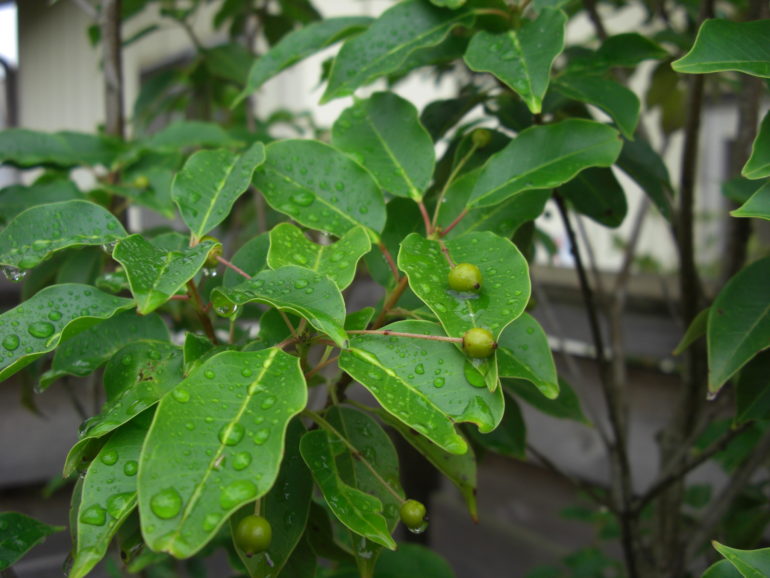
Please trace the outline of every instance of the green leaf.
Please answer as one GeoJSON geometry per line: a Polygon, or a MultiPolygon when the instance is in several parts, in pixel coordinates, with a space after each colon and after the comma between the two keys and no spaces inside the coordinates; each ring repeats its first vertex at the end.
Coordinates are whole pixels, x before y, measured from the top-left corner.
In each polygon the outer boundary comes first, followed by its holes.
{"type": "MultiPolygon", "coordinates": [[[[254,276],[267,266],[267,257],[269,249],[269,236],[266,232],[249,240],[243,246],[242,245],[229,261],[250,275],[254,276]]],[[[223,274],[222,287],[231,287],[244,281],[244,277],[228,267],[223,274]]]]}
{"type": "Polygon", "coordinates": [[[287,34],[268,52],[256,59],[250,70],[245,88],[233,104],[233,107],[247,96],[261,87],[266,81],[285,69],[313,54],[333,44],[366,28],[373,20],[368,17],[341,17],[339,18],[330,18],[315,22],[287,34]]]}
{"type": "Polygon", "coordinates": [[[163,341],[170,341],[169,329],[158,315],[138,316],[133,312],[125,312],[104,321],[70,339],[57,348],[51,368],[40,377],[40,388],[45,389],[58,379],[66,375],[83,377],[93,372],[106,362],[120,349],[136,340],[147,339],[163,341]]]}
{"type": "Polygon", "coordinates": [[[521,96],[533,115],[542,111],[542,101],[548,87],[551,68],[555,59],[564,50],[564,34],[567,17],[560,9],[544,8],[535,20],[525,20],[518,29],[499,34],[481,31],[472,37],[464,58],[469,68],[478,72],[490,72],[521,96]]]}
{"type": "Polygon", "coordinates": [[[335,147],[349,154],[371,172],[381,188],[394,195],[421,201],[424,192],[431,180],[435,163],[435,154],[432,140],[426,129],[421,125],[416,108],[408,101],[392,93],[379,91],[367,99],[357,101],[340,115],[332,128],[332,141],[335,147]]]}
{"type": "MultiPolygon", "coordinates": [[[[385,410],[450,453],[461,454],[467,450],[467,443],[455,430],[454,423],[469,422],[476,424],[483,433],[493,430],[502,418],[503,402],[500,390],[493,393],[485,389],[483,379],[479,388],[466,381],[467,365],[475,372],[464,354],[455,346],[447,342],[390,336],[364,334],[353,336],[350,348],[340,355],[339,366],[373,394],[385,410]]],[[[385,326],[388,330],[427,335],[442,336],[443,332],[438,325],[425,321],[402,321],[385,326]]]]}
{"type": "Polygon", "coordinates": [[[635,93],[618,82],[599,76],[588,75],[577,73],[562,75],[556,85],[557,89],[569,98],[595,106],[607,113],[615,122],[623,136],[628,139],[633,139],[633,135],[639,120],[640,108],[640,102],[635,93]]]}
{"type": "Polygon", "coordinates": [[[744,22],[734,22],[718,19],[704,21],[701,27],[691,50],[681,58],[672,63],[672,68],[681,73],[699,74],[726,71],[736,71],[764,78],[770,78],[770,20],[759,20],[744,22]]]}
{"type": "Polygon", "coordinates": [[[263,303],[284,311],[288,311],[306,319],[315,328],[331,337],[337,345],[344,348],[347,342],[347,336],[344,330],[345,312],[345,303],[337,286],[326,276],[307,269],[294,266],[287,266],[274,270],[262,271],[254,277],[230,288],[217,288],[212,293],[212,301],[216,308],[226,305],[239,307],[250,302],[263,303]]]}
{"type": "Polygon", "coordinates": [[[716,393],[727,380],[757,353],[770,345],[770,305],[768,301],[767,289],[770,285],[770,258],[765,258],[750,265],[731,278],[716,298],[710,310],[708,324],[709,392],[716,393]]]}
{"type": "Polygon", "coordinates": [[[209,146],[214,147],[231,146],[236,143],[219,124],[199,121],[177,121],[167,126],[151,136],[144,146],[149,149],[176,152],[180,150],[194,147],[209,146]]]}
{"type": "Polygon", "coordinates": [[[346,316],[345,325],[346,331],[351,330],[364,330],[371,321],[376,310],[372,307],[365,307],[346,316]]]}
{"type": "Polygon", "coordinates": [[[756,137],[752,146],[752,152],[750,157],[742,169],[742,175],[747,178],[752,179],[758,179],[770,176],[770,111],[764,117],[756,137]]]}
{"type": "Polygon", "coordinates": [[[265,161],[265,146],[260,142],[256,142],[240,155],[224,149],[198,151],[189,158],[180,172],[176,175],[172,187],[172,198],[179,208],[182,217],[194,236],[199,239],[216,227],[229,215],[234,203],[249,187],[255,169],[265,161]]]}
{"type": "Polygon", "coordinates": [[[427,578],[455,578],[455,574],[447,561],[434,551],[425,546],[417,544],[404,543],[394,552],[385,551],[377,563],[374,577],[379,578],[402,578],[408,576],[427,578]]]}
{"type": "Polygon", "coordinates": [[[735,424],[742,424],[754,420],[767,420],[770,416],[770,382],[767,377],[770,373],[770,352],[761,352],[742,369],[736,381],[735,395],[736,401],[736,409],[735,424]]]}
{"type": "Polygon", "coordinates": [[[386,423],[398,431],[400,435],[432,464],[457,487],[465,500],[471,517],[474,521],[478,520],[476,496],[477,476],[476,459],[472,447],[468,444],[468,450],[462,454],[456,454],[450,453],[441,448],[385,411],[379,411],[378,416],[386,423]]]}
{"type": "Polygon", "coordinates": [[[111,296],[87,285],[71,284],[64,284],[46,287],[29,299],[16,307],[0,315],[0,381],[4,380],[46,353],[55,349],[63,341],[122,311],[129,309],[133,306],[132,300],[111,296]]]}
{"type": "MultiPolygon", "coordinates": [[[[357,450],[357,455],[353,455],[347,446],[341,455],[336,458],[339,475],[343,482],[354,488],[377,498],[382,505],[382,512],[390,531],[394,530],[400,519],[399,509],[405,495],[400,484],[399,457],[391,439],[373,417],[354,409],[335,405],[326,413],[326,420],[357,450]],[[380,479],[376,478],[361,460],[366,460],[369,464],[389,486],[393,493],[386,488],[380,479]],[[394,493],[402,498],[397,498],[394,493]]],[[[380,546],[352,535],[351,540],[353,553],[356,559],[359,570],[373,568],[381,552],[380,546]]]]}
{"type": "MultiPolygon", "coordinates": [[[[400,244],[404,237],[413,232],[424,231],[424,223],[417,204],[407,198],[397,197],[390,200],[386,205],[387,221],[379,241],[385,246],[392,256],[397,255],[400,244]]],[[[370,274],[375,281],[384,287],[393,287],[395,283],[393,272],[381,250],[378,248],[365,255],[365,261],[370,274]]]]}
{"type": "Polygon", "coordinates": [[[0,517],[0,571],[6,570],[20,559],[32,548],[43,541],[47,536],[66,529],[62,526],[51,526],[20,513],[12,512],[1,512],[0,517]]]}
{"type": "Polygon", "coordinates": [[[65,131],[54,133],[48,133],[19,128],[13,128],[0,131],[0,164],[7,164],[21,168],[29,168],[39,166],[51,166],[64,168],[101,165],[107,167],[111,166],[114,160],[121,151],[122,143],[103,136],[65,131]]]}
{"type": "Polygon", "coordinates": [[[502,333],[499,338],[497,354],[500,377],[511,377],[527,380],[537,387],[542,394],[549,399],[556,399],[559,395],[559,385],[555,365],[548,341],[547,336],[538,322],[527,313],[523,313],[520,317],[512,322],[502,333]]]}
{"type": "Polygon", "coordinates": [[[315,430],[306,433],[300,443],[300,451],[324,497],[335,516],[351,531],[390,549],[396,549],[396,544],[391,537],[386,519],[381,515],[382,507],[380,500],[345,483],[341,478],[335,458],[347,450],[341,441],[324,430],[315,430]]]}
{"type": "Polygon", "coordinates": [[[277,349],[254,352],[225,351],[209,359],[160,401],[141,456],[138,481],[139,503],[143,535],[150,548],[182,558],[191,556],[202,548],[236,509],[264,495],[275,481],[283,455],[285,429],[290,419],[306,406],[307,390],[298,359],[277,349]]]}
{"type": "Polygon", "coordinates": [[[608,37],[597,51],[598,55],[608,67],[620,67],[635,68],[640,62],[651,59],[658,60],[668,57],[668,52],[655,42],[637,33],[624,33],[608,37]]]}
{"type": "Polygon", "coordinates": [[[759,188],[741,207],[730,212],[733,217],[752,217],[770,220],[770,182],[767,182],[759,188]]]}
{"type": "Polygon", "coordinates": [[[16,216],[0,234],[0,265],[28,269],[35,267],[55,252],[72,247],[92,245],[108,245],[117,241],[127,234],[118,220],[108,211],[99,205],[85,200],[70,200],[31,207],[16,216]],[[41,227],[41,223],[45,223],[45,227],[41,227]]]}
{"type": "Polygon", "coordinates": [[[516,397],[525,401],[540,411],[553,417],[577,421],[586,425],[590,425],[581,408],[580,400],[570,385],[563,380],[559,380],[559,396],[553,400],[545,397],[536,389],[531,382],[517,379],[503,379],[502,382],[505,389],[516,397]]]}
{"type": "Polygon", "coordinates": [[[140,453],[150,422],[150,415],[144,413],[114,433],[100,451],[88,469],[84,479],[78,512],[74,554],[69,576],[75,578],[85,577],[104,556],[112,538],[128,516],[136,508],[136,478],[140,453]]]}
{"type": "Polygon", "coordinates": [[[218,244],[212,241],[205,241],[183,251],[167,251],[157,248],[147,241],[139,233],[125,238],[117,244],[112,257],[123,265],[127,275],[131,291],[136,300],[138,313],[146,315],[165,303],[199,271],[205,262],[210,250],[218,244]]]}
{"type": "Polygon", "coordinates": [[[741,573],[727,560],[723,559],[709,567],[704,573],[701,578],[742,578],[741,573]]]}
{"type": "Polygon", "coordinates": [[[286,214],[303,225],[312,229],[327,231],[339,237],[355,226],[362,225],[376,232],[381,232],[385,223],[385,208],[383,194],[369,173],[350,158],[328,145],[317,141],[303,140],[284,140],[268,144],[266,161],[254,176],[254,183],[262,192],[269,204],[276,210],[286,214]]]}
{"type": "Polygon", "coordinates": [[[470,26],[474,20],[473,14],[467,10],[451,11],[439,8],[418,0],[405,0],[386,10],[366,31],[344,43],[333,63],[327,88],[320,102],[324,103],[336,98],[352,94],[357,88],[398,69],[408,56],[419,49],[437,45],[457,26],[470,26]]]}
{"type": "Polygon", "coordinates": [[[625,140],[620,155],[617,160],[617,165],[642,188],[661,213],[667,220],[671,220],[671,197],[673,189],[666,166],[662,159],[647,142],[639,137],[633,141],[625,140]]]}
{"type": "Polygon", "coordinates": [[[616,228],[621,224],[627,214],[627,206],[625,192],[610,168],[589,168],[579,174],[573,179],[560,188],[560,193],[567,198],[577,211],[608,227],[616,228]]]}
{"type": "Polygon", "coordinates": [[[335,243],[328,245],[318,245],[309,240],[300,229],[289,223],[280,223],[269,232],[270,243],[267,261],[270,267],[274,269],[290,265],[299,266],[325,275],[334,282],[340,290],[344,290],[353,281],[359,260],[371,250],[371,240],[363,227],[352,228],[335,243]]]}
{"type": "Polygon", "coordinates": [[[458,97],[444,100],[435,100],[424,107],[419,120],[428,131],[434,141],[438,141],[467,114],[480,103],[484,101],[485,97],[472,88],[462,91],[458,97]]]}
{"type": "Polygon", "coordinates": [[[597,122],[580,119],[569,119],[552,125],[534,126],[523,131],[502,150],[491,157],[482,170],[470,197],[469,207],[490,206],[499,203],[519,192],[531,189],[550,189],[569,181],[580,171],[593,166],[610,166],[617,158],[623,145],[618,133],[610,127],[597,122]]]}
{"type": "Polygon", "coordinates": [[[503,418],[498,426],[491,432],[484,434],[474,432],[472,428],[468,430],[470,437],[483,447],[499,454],[521,460],[526,460],[526,426],[520,409],[516,401],[509,396],[505,394],[505,410],[503,418]]]}
{"type": "Polygon", "coordinates": [[[770,575],[770,548],[766,548],[754,550],[743,550],[731,548],[713,540],[711,545],[718,551],[739,571],[744,578],[763,578],[770,575]]]}
{"type": "Polygon", "coordinates": [[[82,467],[84,458],[90,459],[89,455],[98,440],[126,423],[155,404],[184,378],[183,354],[179,347],[165,341],[138,340],[120,350],[108,363],[105,369],[103,379],[107,395],[107,400],[100,413],[90,418],[82,425],[78,441],[68,453],[63,470],[63,475],[68,476],[82,467]]]}
{"type": "Polygon", "coordinates": [[[673,352],[674,355],[679,355],[685,351],[688,347],[698,339],[706,334],[710,308],[706,308],[700,312],[693,320],[673,352]]]}
{"type": "Polygon", "coordinates": [[[30,207],[68,200],[82,199],[83,196],[74,183],[70,179],[56,178],[51,180],[42,179],[29,186],[19,185],[14,185],[0,189],[0,223],[5,224],[17,215],[30,207]]]}
{"type": "MultiPolygon", "coordinates": [[[[289,424],[286,431],[285,451],[278,476],[272,489],[261,501],[261,513],[271,524],[273,532],[270,546],[266,552],[249,557],[236,547],[239,557],[251,578],[267,578],[280,574],[303,536],[308,520],[313,487],[311,475],[302,458],[299,449],[300,439],[306,430],[299,419],[294,419],[289,424]]],[[[247,504],[230,517],[231,530],[236,527],[240,519],[254,512],[254,504],[247,504]]]]}

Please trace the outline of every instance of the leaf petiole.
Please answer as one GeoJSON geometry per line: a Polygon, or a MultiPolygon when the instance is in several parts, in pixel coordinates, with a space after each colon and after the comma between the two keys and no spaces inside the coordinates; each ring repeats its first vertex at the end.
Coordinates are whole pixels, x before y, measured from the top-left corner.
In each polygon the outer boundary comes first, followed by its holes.
{"type": "Polygon", "coordinates": [[[390,336],[412,338],[457,343],[462,343],[463,339],[459,337],[439,336],[420,334],[401,332],[386,330],[349,330],[347,334],[366,334],[390,336]]]}

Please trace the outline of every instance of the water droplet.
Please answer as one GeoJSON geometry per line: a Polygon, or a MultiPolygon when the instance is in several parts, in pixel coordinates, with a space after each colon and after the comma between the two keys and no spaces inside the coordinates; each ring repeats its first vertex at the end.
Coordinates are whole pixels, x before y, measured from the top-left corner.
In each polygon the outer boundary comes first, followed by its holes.
{"type": "Polygon", "coordinates": [[[535,329],[532,327],[530,327],[526,329],[526,332],[531,335],[535,332],[535,329]]]}
{"type": "Polygon", "coordinates": [[[219,501],[221,508],[225,510],[229,510],[251,499],[256,496],[258,490],[256,485],[249,480],[237,480],[225,487],[220,494],[219,501]]]}
{"type": "Polygon", "coordinates": [[[423,520],[422,524],[418,526],[408,528],[409,531],[414,534],[421,534],[425,532],[428,526],[428,522],[427,520],[423,520]]]}
{"type": "Polygon", "coordinates": [[[436,388],[440,388],[444,386],[445,384],[445,379],[440,377],[439,377],[435,379],[434,378],[433,384],[436,388]]]}
{"type": "Polygon", "coordinates": [[[104,464],[110,466],[114,465],[118,460],[118,452],[115,450],[110,450],[103,452],[100,456],[100,461],[104,464]]]}
{"type": "Polygon", "coordinates": [[[486,387],[485,381],[482,375],[478,371],[470,362],[466,362],[464,366],[464,375],[467,381],[473,386],[478,388],[482,388],[486,387]]]}
{"type": "Polygon", "coordinates": [[[62,314],[61,312],[56,310],[53,310],[48,313],[48,319],[52,321],[57,321],[61,319],[62,318],[62,314]]]}
{"type": "Polygon", "coordinates": [[[138,464],[135,460],[131,460],[124,463],[123,471],[126,476],[133,476],[137,474],[138,468],[138,464]]]}
{"type": "Polygon", "coordinates": [[[204,376],[208,379],[213,379],[215,378],[215,374],[214,372],[210,370],[206,370],[204,373],[204,376]]]}
{"type": "Polygon", "coordinates": [[[415,374],[422,375],[425,373],[425,369],[423,364],[421,363],[414,367],[415,374]]]}
{"type": "Polygon", "coordinates": [[[189,391],[183,388],[177,387],[172,392],[172,397],[177,401],[181,403],[187,403],[190,399],[190,395],[189,391]]]}
{"type": "Polygon", "coordinates": [[[302,191],[291,196],[290,198],[293,203],[302,207],[306,207],[312,204],[315,200],[315,196],[311,193],[306,191],[302,191]]]}
{"type": "Polygon", "coordinates": [[[244,469],[249,466],[252,460],[252,455],[248,452],[238,452],[233,458],[232,463],[233,467],[236,471],[240,471],[244,469]]]}
{"type": "Polygon", "coordinates": [[[34,337],[43,339],[51,336],[55,332],[55,327],[50,323],[43,321],[32,322],[28,327],[28,332],[34,337]]]}
{"type": "Polygon", "coordinates": [[[301,289],[307,287],[308,283],[308,281],[304,279],[299,279],[294,282],[294,288],[297,289],[301,289]]]}
{"type": "Polygon", "coordinates": [[[221,443],[228,446],[235,446],[241,441],[245,433],[245,427],[239,423],[225,424],[219,432],[218,437],[221,443]]]}
{"type": "Polygon", "coordinates": [[[243,370],[242,368],[241,375],[244,377],[250,377],[253,373],[253,371],[252,370],[248,368],[244,368],[243,370]]]}
{"type": "Polygon", "coordinates": [[[270,430],[266,428],[262,428],[255,433],[253,437],[254,443],[258,445],[262,445],[266,442],[270,435],[270,430]]]}
{"type": "Polygon", "coordinates": [[[221,515],[216,513],[211,513],[206,515],[204,519],[203,526],[204,531],[209,532],[215,529],[221,519],[221,515]]]}
{"type": "Polygon", "coordinates": [[[8,266],[0,267],[0,270],[7,279],[13,282],[18,282],[22,280],[26,275],[28,271],[18,269],[18,268],[8,266]]]}
{"type": "Polygon", "coordinates": [[[182,499],[178,491],[174,488],[167,488],[154,495],[150,501],[150,508],[155,515],[162,519],[170,519],[176,516],[180,511],[182,504],[182,499]]]}
{"type": "Polygon", "coordinates": [[[2,345],[6,350],[10,351],[14,351],[19,347],[20,341],[19,337],[14,334],[10,334],[5,337],[2,341],[2,345]]]}
{"type": "Polygon", "coordinates": [[[303,255],[298,253],[294,253],[296,254],[293,254],[293,260],[301,265],[305,265],[308,263],[308,259],[303,255]]]}
{"type": "Polygon", "coordinates": [[[345,184],[341,181],[337,181],[335,184],[335,188],[336,190],[341,192],[345,190],[345,184]]]}
{"type": "Polygon", "coordinates": [[[106,510],[98,505],[92,505],[81,512],[79,519],[81,523],[98,526],[103,526],[106,522],[106,510]]]}
{"type": "Polygon", "coordinates": [[[262,402],[260,406],[263,409],[268,409],[272,407],[275,403],[277,399],[274,395],[268,395],[262,402]]]}
{"type": "Polygon", "coordinates": [[[126,492],[113,495],[107,500],[107,512],[114,518],[120,518],[128,507],[132,507],[134,502],[135,492],[126,492]]]}

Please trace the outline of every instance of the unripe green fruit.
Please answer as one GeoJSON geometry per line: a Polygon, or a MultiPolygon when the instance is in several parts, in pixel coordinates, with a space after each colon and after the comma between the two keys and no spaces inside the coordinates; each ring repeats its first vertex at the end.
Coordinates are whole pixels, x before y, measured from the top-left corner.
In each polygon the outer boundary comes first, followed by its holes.
{"type": "Polygon", "coordinates": [[[492,136],[491,132],[487,129],[480,128],[474,131],[471,136],[473,144],[478,148],[484,148],[490,143],[492,136]]]}
{"type": "Polygon", "coordinates": [[[481,289],[482,275],[479,269],[476,265],[469,263],[461,263],[451,268],[448,277],[448,283],[451,289],[460,292],[477,292],[481,289]]]}
{"type": "Polygon", "coordinates": [[[489,330],[482,328],[472,328],[465,332],[463,336],[463,349],[469,357],[478,358],[485,358],[491,356],[497,345],[492,334],[489,330]]]}
{"type": "Polygon", "coordinates": [[[222,246],[219,242],[219,240],[212,236],[206,236],[202,237],[201,242],[208,241],[214,242],[218,244],[210,250],[205,263],[204,266],[208,268],[213,268],[217,267],[219,263],[218,259],[222,254],[222,246]]]}
{"type": "Polygon", "coordinates": [[[137,188],[144,189],[148,188],[150,184],[149,180],[145,175],[140,175],[135,178],[133,182],[133,186],[137,188]]]}
{"type": "Polygon", "coordinates": [[[427,525],[425,518],[426,514],[426,508],[422,503],[416,500],[410,499],[404,502],[400,509],[400,519],[410,531],[423,531],[427,525]]]}
{"type": "Polygon", "coordinates": [[[269,548],[272,538],[272,531],[270,523],[264,517],[256,515],[250,515],[241,519],[238,523],[233,533],[233,538],[235,545],[249,556],[265,551],[269,548]]]}

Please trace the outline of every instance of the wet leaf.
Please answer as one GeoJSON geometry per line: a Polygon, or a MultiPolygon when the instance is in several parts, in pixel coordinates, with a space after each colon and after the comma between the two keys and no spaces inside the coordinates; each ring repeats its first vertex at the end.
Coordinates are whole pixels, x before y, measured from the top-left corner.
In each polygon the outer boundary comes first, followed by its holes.
{"type": "Polygon", "coordinates": [[[274,484],[283,455],[285,430],[290,419],[306,406],[307,392],[298,359],[277,349],[253,352],[226,351],[209,359],[160,401],[140,461],[138,485],[142,531],[146,541],[153,550],[167,552],[178,558],[189,557],[202,548],[236,509],[263,496],[274,484]]]}
{"type": "MultiPolygon", "coordinates": [[[[742,175],[747,178],[752,179],[758,179],[770,176],[770,112],[766,113],[752,146],[752,153],[742,170],[742,175]]],[[[770,61],[768,65],[770,68],[770,61]]]]}
{"type": "Polygon", "coordinates": [[[713,547],[722,554],[741,574],[745,578],[762,578],[770,575],[770,548],[765,548],[754,550],[742,550],[729,547],[712,540],[713,547]]]}
{"type": "Polygon", "coordinates": [[[42,179],[29,186],[19,185],[8,186],[0,190],[0,223],[7,223],[18,214],[31,207],[58,202],[84,198],[82,194],[71,180],[62,178],[49,179],[42,179]]]}
{"type": "Polygon", "coordinates": [[[111,296],[87,285],[73,284],[64,284],[46,287],[25,302],[0,315],[0,380],[4,380],[46,353],[52,351],[63,341],[122,311],[133,307],[133,300],[111,296]]]}
{"type": "Polygon", "coordinates": [[[371,250],[371,240],[363,227],[352,228],[336,242],[328,245],[319,245],[310,241],[300,229],[289,223],[281,223],[270,231],[270,246],[267,258],[268,265],[273,269],[293,265],[315,271],[330,278],[343,291],[353,280],[359,259],[371,250]]]}
{"type": "Polygon", "coordinates": [[[108,211],[99,205],[85,200],[71,200],[34,206],[17,215],[0,234],[0,265],[24,269],[29,269],[41,263],[55,252],[72,247],[92,245],[108,245],[117,241],[127,234],[118,220],[108,211]],[[45,223],[45,227],[41,227],[41,223],[45,223]]]}
{"type": "MultiPolygon", "coordinates": [[[[230,261],[251,276],[255,275],[267,266],[267,256],[269,248],[269,234],[265,233],[256,236],[245,243],[233,256],[230,261]]],[[[224,273],[222,284],[223,287],[231,287],[244,281],[244,277],[231,269],[227,268],[224,273]]]]}
{"type": "Polygon", "coordinates": [[[468,432],[470,437],[482,447],[502,455],[522,460],[526,460],[526,426],[520,409],[516,401],[506,394],[505,399],[505,410],[503,418],[498,426],[491,432],[483,434],[469,428],[468,432]]]}
{"type": "Polygon", "coordinates": [[[375,578],[402,578],[406,576],[412,576],[424,578],[456,578],[448,562],[430,548],[417,544],[404,543],[399,545],[399,549],[395,552],[385,551],[379,561],[374,574],[375,578]]]}
{"type": "Polygon", "coordinates": [[[633,141],[624,141],[621,153],[617,160],[617,166],[639,185],[653,202],[660,212],[666,219],[670,220],[672,212],[671,201],[673,190],[670,180],[667,167],[658,153],[642,138],[637,138],[633,141]]]}
{"type": "Polygon", "coordinates": [[[559,380],[559,395],[554,399],[547,398],[531,382],[517,379],[506,379],[502,380],[504,388],[516,397],[523,400],[545,414],[562,419],[570,419],[590,426],[590,423],[583,413],[579,397],[568,383],[562,379],[559,380]]]}
{"type": "Polygon", "coordinates": [[[770,183],[765,183],[739,208],[729,212],[733,217],[752,217],[770,220],[770,183]]]}
{"type": "Polygon", "coordinates": [[[354,161],[339,151],[321,142],[306,140],[284,140],[271,143],[267,148],[267,160],[254,175],[254,183],[261,191],[267,201],[274,209],[287,215],[310,229],[328,231],[339,238],[352,228],[362,225],[379,234],[385,225],[385,207],[383,194],[369,173],[354,161]]]}
{"type": "Polygon", "coordinates": [[[173,152],[188,148],[206,146],[231,146],[236,143],[219,124],[199,121],[184,120],[175,122],[170,124],[154,134],[142,145],[149,149],[173,152]]]}
{"type": "Polygon", "coordinates": [[[754,420],[767,420],[770,416],[770,388],[768,384],[768,375],[770,375],[770,352],[761,352],[743,368],[737,378],[735,391],[736,409],[735,424],[742,424],[754,420]]]}
{"type": "Polygon", "coordinates": [[[534,384],[543,395],[550,399],[556,399],[559,395],[559,386],[556,369],[547,336],[538,322],[527,313],[523,313],[520,317],[512,322],[502,333],[498,341],[498,350],[497,354],[500,377],[512,377],[526,380],[534,384]]]}
{"type": "Polygon", "coordinates": [[[1,512],[0,517],[0,571],[7,569],[18,561],[32,548],[43,541],[47,536],[66,529],[62,526],[51,526],[20,513],[12,512],[1,512]]]}
{"type": "Polygon", "coordinates": [[[101,165],[109,167],[121,151],[122,143],[104,136],[66,131],[49,133],[20,128],[11,128],[0,132],[0,163],[25,168],[40,166],[53,166],[64,168],[101,165]]]}
{"type": "Polygon", "coordinates": [[[706,334],[710,307],[701,311],[693,320],[673,352],[674,355],[679,355],[683,352],[693,343],[698,339],[706,334]]]}
{"type": "Polygon", "coordinates": [[[341,114],[333,126],[332,139],[334,146],[350,155],[371,172],[381,188],[393,195],[412,198],[416,201],[422,200],[423,193],[431,181],[435,163],[435,153],[431,137],[420,122],[416,108],[409,102],[392,93],[379,91],[366,100],[359,100],[341,114]]]}
{"type": "MultiPolygon", "coordinates": [[[[366,334],[353,336],[349,350],[341,352],[339,366],[365,387],[374,395],[385,410],[448,452],[462,455],[467,449],[467,443],[455,430],[455,424],[461,422],[475,423],[482,432],[492,431],[502,418],[503,401],[500,389],[493,393],[486,389],[483,378],[479,387],[466,379],[468,358],[451,343],[402,337],[366,334]]],[[[436,324],[425,321],[402,321],[385,326],[388,330],[427,335],[443,335],[442,329],[436,324]]]]}
{"type": "Polygon", "coordinates": [[[576,210],[597,222],[608,227],[616,228],[622,223],[627,213],[627,205],[625,192],[610,168],[589,168],[579,174],[572,180],[560,187],[560,193],[567,198],[576,210]]]}

